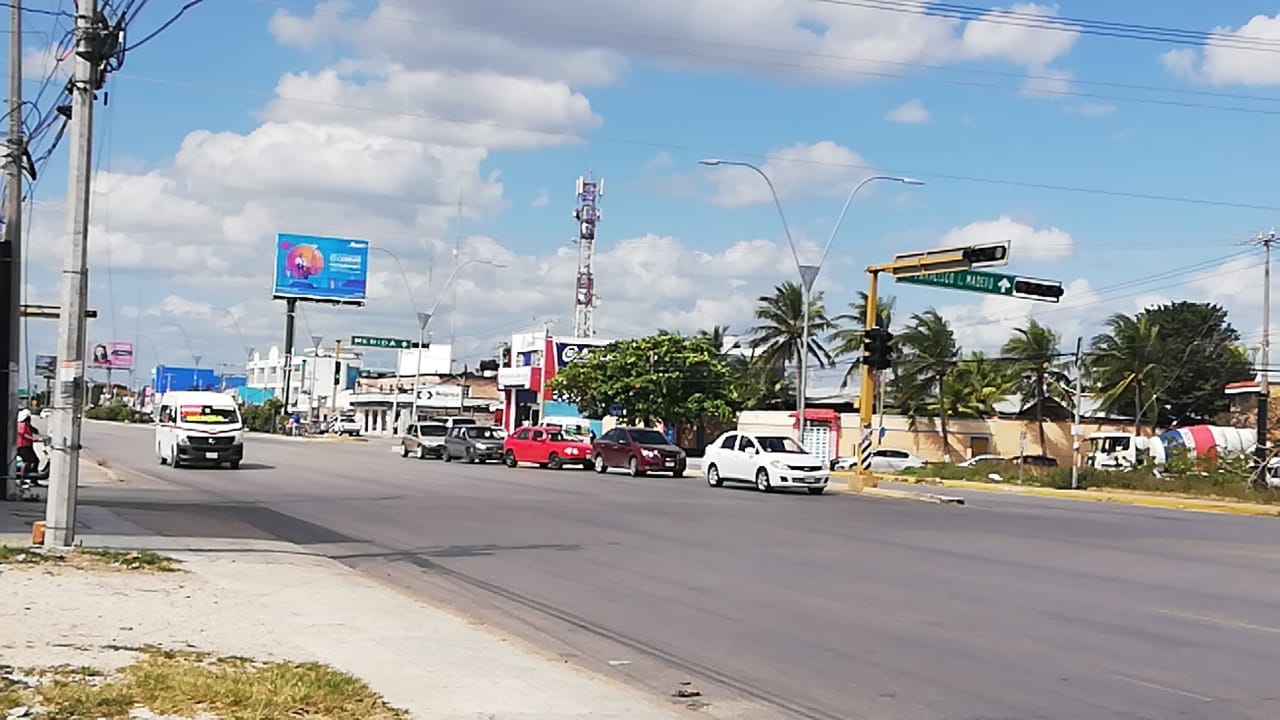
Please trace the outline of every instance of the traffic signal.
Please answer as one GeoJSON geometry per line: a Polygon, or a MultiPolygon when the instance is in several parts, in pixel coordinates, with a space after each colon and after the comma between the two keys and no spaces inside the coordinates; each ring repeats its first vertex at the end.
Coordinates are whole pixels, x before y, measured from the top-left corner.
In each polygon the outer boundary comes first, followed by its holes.
{"type": "Polygon", "coordinates": [[[891,345],[894,335],[886,329],[878,327],[874,327],[864,331],[863,344],[863,363],[876,371],[891,368],[894,349],[891,345]]]}
{"type": "Polygon", "coordinates": [[[1014,290],[1015,294],[1047,299],[1055,302],[1064,295],[1064,289],[1061,284],[1041,282],[1023,279],[1017,279],[1014,284],[1014,290]]]}
{"type": "Polygon", "coordinates": [[[1007,260],[1008,252],[1008,247],[1002,244],[1000,245],[994,245],[970,247],[965,249],[962,254],[964,261],[971,264],[991,264],[1003,262],[1007,260]]]}

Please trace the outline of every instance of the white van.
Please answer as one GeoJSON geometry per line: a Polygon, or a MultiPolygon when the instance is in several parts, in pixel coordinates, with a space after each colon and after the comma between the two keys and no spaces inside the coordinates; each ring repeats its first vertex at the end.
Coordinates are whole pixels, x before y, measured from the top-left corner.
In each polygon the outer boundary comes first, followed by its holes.
{"type": "Polygon", "coordinates": [[[238,468],[243,458],[243,421],[237,404],[232,396],[210,391],[166,392],[155,401],[156,413],[155,447],[160,463],[178,467],[189,464],[224,464],[233,469],[238,468]]]}

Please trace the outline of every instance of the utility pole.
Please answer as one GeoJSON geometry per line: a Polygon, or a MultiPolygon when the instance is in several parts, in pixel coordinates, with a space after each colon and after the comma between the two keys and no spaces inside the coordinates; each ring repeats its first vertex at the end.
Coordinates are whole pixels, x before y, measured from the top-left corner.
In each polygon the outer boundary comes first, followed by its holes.
{"type": "Polygon", "coordinates": [[[14,475],[20,359],[20,311],[23,282],[22,269],[22,225],[23,165],[26,153],[22,119],[22,7],[20,0],[14,0],[10,6],[9,88],[4,226],[4,235],[0,245],[0,275],[8,286],[0,302],[0,376],[0,442],[4,447],[2,475],[5,479],[4,498],[17,500],[18,491],[17,479],[14,475]]]}
{"type": "Polygon", "coordinates": [[[591,174],[577,179],[576,189],[579,203],[572,215],[578,223],[578,237],[577,242],[579,250],[577,275],[575,281],[574,336],[581,338],[595,337],[594,314],[596,303],[593,268],[597,225],[602,217],[602,213],[598,206],[598,199],[604,195],[604,179],[597,180],[591,174]]]}
{"type": "Polygon", "coordinates": [[[45,547],[68,547],[74,543],[75,533],[84,390],[88,280],[87,258],[92,166],[91,159],[95,89],[102,71],[96,24],[98,13],[97,0],[76,0],[74,74],[70,84],[71,106],[66,248],[61,284],[61,303],[58,332],[58,364],[51,428],[51,471],[47,505],[45,547]]]}
{"type": "Polygon", "coordinates": [[[1078,474],[1079,470],[1079,456],[1081,444],[1080,438],[1082,434],[1080,413],[1083,394],[1083,338],[1078,336],[1076,345],[1075,362],[1075,392],[1073,418],[1073,425],[1071,429],[1073,455],[1072,462],[1071,487],[1078,490],[1079,484],[1078,474]]]}
{"type": "Polygon", "coordinates": [[[1264,246],[1264,271],[1262,316],[1263,332],[1260,357],[1260,391],[1257,408],[1257,439],[1255,449],[1255,456],[1261,467],[1260,472],[1265,473],[1265,466],[1269,449],[1268,433],[1269,423],[1269,341],[1270,277],[1271,249],[1276,240],[1276,232],[1272,229],[1269,233],[1259,236],[1256,241],[1264,246]]]}

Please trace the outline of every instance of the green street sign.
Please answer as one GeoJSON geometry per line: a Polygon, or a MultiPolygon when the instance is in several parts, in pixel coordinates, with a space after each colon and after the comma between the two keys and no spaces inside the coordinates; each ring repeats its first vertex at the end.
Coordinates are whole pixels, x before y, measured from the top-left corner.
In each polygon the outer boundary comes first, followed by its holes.
{"type": "Polygon", "coordinates": [[[895,278],[896,282],[930,286],[978,293],[1012,297],[1057,303],[1064,293],[1061,282],[971,270],[935,273],[895,278]]]}
{"type": "Polygon", "coordinates": [[[380,337],[362,336],[352,336],[351,341],[352,346],[393,349],[409,349],[413,347],[414,343],[406,339],[380,337]]]}

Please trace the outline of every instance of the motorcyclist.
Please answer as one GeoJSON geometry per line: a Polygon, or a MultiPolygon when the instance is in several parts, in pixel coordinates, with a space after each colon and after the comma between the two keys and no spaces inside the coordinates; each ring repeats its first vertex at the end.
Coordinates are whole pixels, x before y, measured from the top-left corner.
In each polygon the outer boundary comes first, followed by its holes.
{"type": "Polygon", "coordinates": [[[22,473],[24,477],[38,472],[40,462],[34,448],[39,433],[32,424],[30,411],[24,408],[18,412],[17,441],[17,453],[23,464],[22,473]]]}

